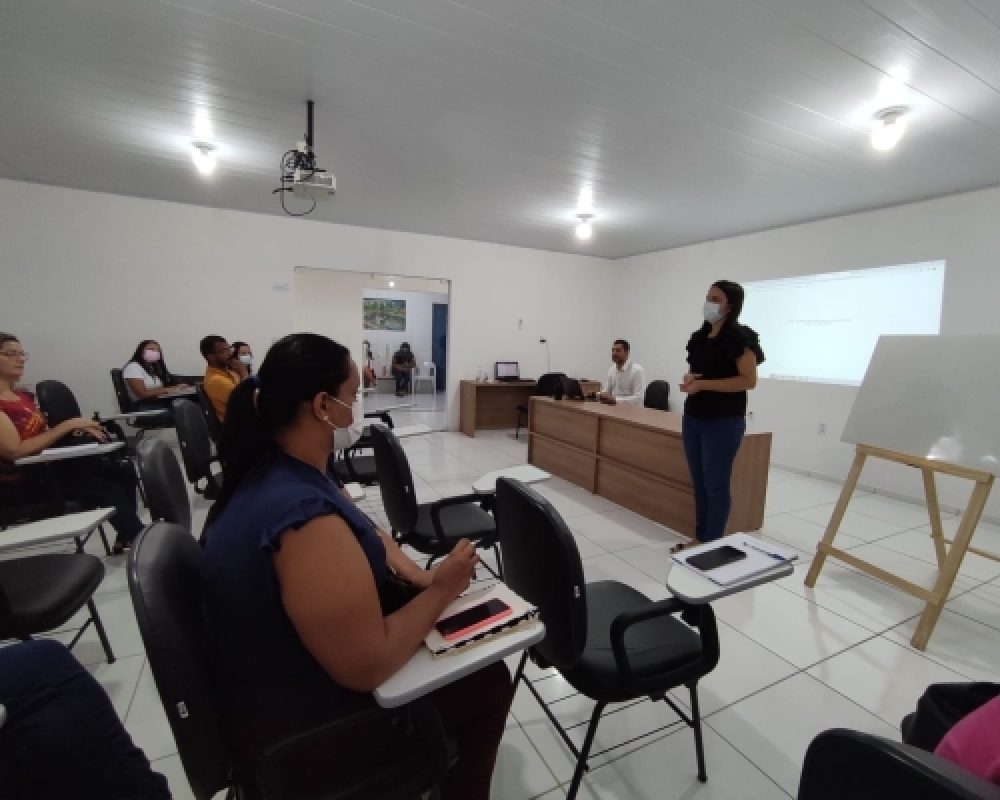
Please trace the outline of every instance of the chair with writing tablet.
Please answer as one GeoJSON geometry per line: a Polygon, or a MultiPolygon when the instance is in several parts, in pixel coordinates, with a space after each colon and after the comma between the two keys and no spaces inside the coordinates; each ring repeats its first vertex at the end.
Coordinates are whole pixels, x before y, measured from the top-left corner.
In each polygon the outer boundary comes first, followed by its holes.
{"type": "MultiPolygon", "coordinates": [[[[143,409],[140,403],[133,401],[128,391],[123,375],[123,369],[116,368],[110,370],[111,377],[113,386],[121,413],[123,414],[152,409],[143,409]]],[[[130,425],[139,431],[138,438],[142,438],[146,431],[162,429],[173,427],[173,418],[169,409],[164,408],[162,415],[155,415],[135,418],[130,421],[130,425]]]]}
{"type": "Polygon", "coordinates": [[[614,581],[586,583],[576,541],[558,512],[547,500],[525,484],[508,478],[499,478],[496,489],[496,516],[506,585],[537,608],[547,631],[544,639],[524,654],[514,679],[517,686],[529,656],[542,667],[554,666],[574,689],[596,702],[581,748],[577,748],[530,681],[524,681],[578,761],[566,798],[573,800],[578,791],[602,713],[608,705],[645,697],[664,701],[694,732],[698,780],[706,781],[697,685],[719,662],[720,648],[714,613],[708,604],[692,606],[672,597],[656,603],[628,585],[614,581]],[[668,692],[680,686],[689,689],[691,715],[676,704],[668,692]]]}

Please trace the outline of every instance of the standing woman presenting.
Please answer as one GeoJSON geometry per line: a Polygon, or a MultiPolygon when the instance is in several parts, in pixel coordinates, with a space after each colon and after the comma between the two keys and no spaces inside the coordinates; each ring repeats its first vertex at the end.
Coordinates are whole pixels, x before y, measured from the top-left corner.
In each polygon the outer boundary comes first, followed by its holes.
{"type": "Polygon", "coordinates": [[[682,428],[683,442],[695,493],[696,525],[695,540],[675,547],[673,551],[718,539],[724,535],[731,508],[730,482],[733,463],[744,434],[748,390],[755,388],[757,381],[757,366],[765,360],[757,333],[737,322],[744,303],[744,289],[737,283],[722,279],[710,286],[703,309],[704,323],[691,337],[687,346],[689,370],[679,387],[686,395],[682,428]]]}

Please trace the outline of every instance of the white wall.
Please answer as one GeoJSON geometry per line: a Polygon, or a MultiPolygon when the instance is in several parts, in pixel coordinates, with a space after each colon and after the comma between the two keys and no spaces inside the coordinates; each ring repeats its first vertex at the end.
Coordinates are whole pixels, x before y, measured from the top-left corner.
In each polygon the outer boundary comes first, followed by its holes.
{"type": "Polygon", "coordinates": [[[260,361],[272,341],[294,330],[292,286],[294,266],[439,278],[451,280],[448,392],[450,428],[458,427],[458,380],[475,377],[477,369],[498,360],[519,359],[523,375],[536,376],[546,369],[545,349],[537,339],[547,335],[552,351],[552,366],[598,375],[607,367],[612,315],[605,313],[614,285],[615,266],[606,260],[481,243],[153,201],[0,180],[0,329],[16,332],[32,355],[26,381],[59,378],[73,387],[85,412],[116,408],[107,370],[124,363],[141,337],[157,338],[174,372],[201,372],[204,365],[196,344],[208,332],[248,340],[260,361]]]}
{"type": "Polygon", "coordinates": [[[404,341],[409,343],[417,364],[421,369],[424,362],[432,361],[432,328],[434,304],[448,304],[448,294],[414,292],[383,289],[366,289],[363,293],[364,298],[398,299],[406,301],[406,331],[364,330],[364,335],[371,343],[375,369],[380,376],[383,364],[390,368],[392,356],[404,341]],[[389,360],[386,361],[385,354],[387,346],[389,350],[389,360]]]}
{"type": "Polygon", "coordinates": [[[334,273],[329,270],[296,268],[293,277],[293,330],[297,332],[310,332],[322,334],[348,347],[357,363],[362,364],[362,308],[361,297],[370,279],[367,274],[342,272],[334,273]]]}
{"type": "MultiPolygon", "coordinates": [[[[721,278],[746,281],[940,259],[948,260],[941,333],[1000,333],[1000,188],[627,258],[620,261],[615,333],[631,340],[633,355],[646,369],[648,379],[661,378],[671,381],[671,407],[679,410],[684,397],[675,388],[685,370],[685,345],[691,332],[700,325],[702,303],[710,283],[721,278]]],[[[756,427],[774,430],[773,461],[840,479],[845,477],[854,451],[838,441],[857,391],[854,387],[762,380],[749,397],[756,427]],[[828,425],[825,437],[817,432],[821,421],[828,425]]],[[[870,463],[861,479],[869,484],[916,497],[922,492],[918,472],[902,467],[870,463]]],[[[969,484],[942,481],[942,501],[953,506],[965,505],[969,484]]],[[[1000,515],[1000,493],[995,492],[988,512],[1000,515]]],[[[885,297],[886,304],[905,303],[906,297],[885,297]]]]}

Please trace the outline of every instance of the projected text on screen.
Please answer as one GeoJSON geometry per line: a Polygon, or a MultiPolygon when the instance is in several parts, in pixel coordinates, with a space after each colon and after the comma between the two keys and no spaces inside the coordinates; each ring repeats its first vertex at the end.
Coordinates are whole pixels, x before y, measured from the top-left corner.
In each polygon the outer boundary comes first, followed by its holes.
{"type": "Polygon", "coordinates": [[[745,283],[746,297],[741,322],[758,331],[767,359],[759,368],[758,377],[787,380],[853,385],[860,385],[880,334],[939,334],[946,261],[927,262],[745,283]]]}

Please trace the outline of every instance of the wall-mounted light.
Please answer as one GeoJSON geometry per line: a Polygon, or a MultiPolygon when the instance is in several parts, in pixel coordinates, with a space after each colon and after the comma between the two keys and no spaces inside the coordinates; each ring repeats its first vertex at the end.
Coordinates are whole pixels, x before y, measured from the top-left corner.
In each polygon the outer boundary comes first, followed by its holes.
{"type": "Polygon", "coordinates": [[[577,216],[580,220],[580,223],[576,226],[575,231],[577,237],[583,240],[591,239],[593,228],[590,221],[594,216],[591,214],[577,214],[577,216]]]}
{"type": "Polygon", "coordinates": [[[389,288],[393,288],[395,287],[395,283],[393,280],[389,280],[388,283],[389,288]]]}
{"type": "Polygon", "coordinates": [[[203,141],[192,142],[192,158],[199,172],[205,175],[210,175],[214,170],[216,166],[215,145],[209,142],[203,141]]]}
{"type": "Polygon", "coordinates": [[[906,106],[898,105],[878,110],[875,115],[876,121],[871,134],[871,143],[873,148],[879,151],[888,151],[896,146],[906,131],[906,125],[905,116],[908,110],[906,106]]]}

